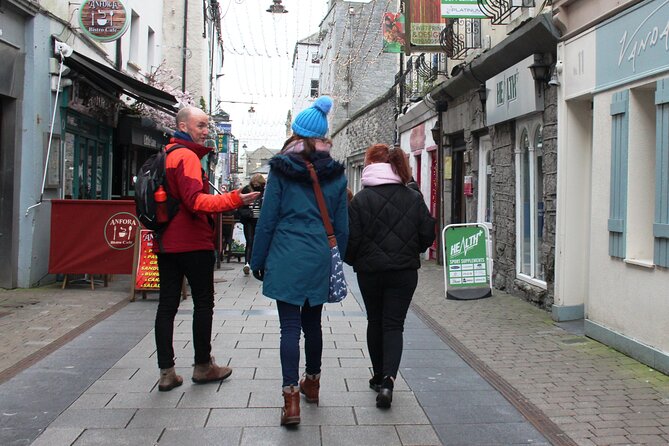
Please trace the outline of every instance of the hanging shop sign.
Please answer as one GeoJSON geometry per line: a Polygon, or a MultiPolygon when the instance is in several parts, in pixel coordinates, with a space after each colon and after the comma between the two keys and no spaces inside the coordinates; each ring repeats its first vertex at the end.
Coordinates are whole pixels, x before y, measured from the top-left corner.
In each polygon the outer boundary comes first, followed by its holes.
{"type": "Polygon", "coordinates": [[[431,47],[440,52],[440,35],[444,26],[443,19],[441,18],[440,3],[432,0],[410,0],[410,22],[408,27],[407,27],[411,46],[418,47],[431,47]]]}
{"type": "Polygon", "coordinates": [[[119,39],[127,30],[130,20],[126,6],[119,0],[108,1],[94,0],[84,0],[81,5],[79,11],[79,20],[81,28],[85,35],[94,40],[101,42],[110,42],[119,39]]]}
{"type": "Polygon", "coordinates": [[[478,4],[477,0],[441,0],[441,17],[448,18],[476,18],[483,19],[487,18],[478,4]]]}
{"type": "Polygon", "coordinates": [[[446,226],[442,233],[442,239],[444,266],[444,278],[446,295],[447,299],[467,300],[488,297],[492,295],[491,280],[489,231],[485,224],[473,223],[471,224],[456,224],[446,226]]]}
{"type": "Polygon", "coordinates": [[[405,45],[404,15],[400,13],[385,12],[384,17],[384,21],[382,26],[383,42],[383,52],[388,53],[402,53],[405,45]]]}

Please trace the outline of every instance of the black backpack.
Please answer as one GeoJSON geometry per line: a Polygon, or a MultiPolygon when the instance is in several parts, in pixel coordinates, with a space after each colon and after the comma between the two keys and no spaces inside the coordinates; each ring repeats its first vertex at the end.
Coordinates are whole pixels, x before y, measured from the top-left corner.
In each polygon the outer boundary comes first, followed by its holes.
{"type": "Polygon", "coordinates": [[[137,174],[134,188],[135,188],[136,215],[143,226],[148,229],[158,232],[162,232],[177,213],[179,209],[179,201],[170,195],[168,184],[166,177],[166,158],[171,152],[185,146],[179,145],[175,145],[167,150],[162,149],[148,158],[142,166],[137,174]],[[161,184],[167,193],[167,206],[169,220],[165,223],[158,223],[156,216],[156,203],[154,193],[161,184]]]}

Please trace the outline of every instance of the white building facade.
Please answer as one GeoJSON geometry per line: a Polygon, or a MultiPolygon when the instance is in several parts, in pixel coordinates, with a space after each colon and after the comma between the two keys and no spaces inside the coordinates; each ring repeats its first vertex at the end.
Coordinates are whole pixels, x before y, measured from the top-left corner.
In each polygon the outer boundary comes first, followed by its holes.
{"type": "Polygon", "coordinates": [[[291,114],[294,117],[301,111],[309,107],[320,94],[319,81],[320,83],[320,61],[318,32],[306,38],[301,40],[296,43],[292,61],[293,77],[293,88],[291,114]]]}
{"type": "Polygon", "coordinates": [[[665,373],[669,373],[669,226],[669,27],[669,3],[664,0],[653,0],[620,2],[616,9],[605,0],[555,3],[556,17],[566,36],[557,49],[560,66],[559,123],[558,207],[554,319],[585,318],[585,333],[665,373]]]}

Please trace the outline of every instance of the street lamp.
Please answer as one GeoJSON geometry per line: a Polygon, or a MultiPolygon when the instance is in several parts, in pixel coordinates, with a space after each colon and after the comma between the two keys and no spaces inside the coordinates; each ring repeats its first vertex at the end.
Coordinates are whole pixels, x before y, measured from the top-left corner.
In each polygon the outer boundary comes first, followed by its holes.
{"type": "Polygon", "coordinates": [[[282,4],[282,0],[273,0],[273,4],[269,6],[269,7],[266,11],[273,14],[277,14],[286,13],[288,12],[282,4]]]}

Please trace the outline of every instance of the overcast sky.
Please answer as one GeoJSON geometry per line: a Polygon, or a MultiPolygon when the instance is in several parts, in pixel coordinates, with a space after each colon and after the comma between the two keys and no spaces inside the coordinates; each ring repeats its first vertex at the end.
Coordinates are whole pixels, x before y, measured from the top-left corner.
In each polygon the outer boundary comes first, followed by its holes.
{"type": "Polygon", "coordinates": [[[219,97],[225,101],[235,101],[244,103],[222,102],[218,107],[231,115],[233,133],[240,141],[240,152],[243,144],[247,144],[249,151],[262,146],[279,149],[285,140],[285,124],[292,101],[292,59],[296,41],[305,38],[318,31],[319,25],[327,11],[328,0],[283,0],[282,3],[289,12],[284,14],[272,14],[265,11],[273,2],[269,0],[221,0],[223,37],[225,46],[225,58],[222,72],[223,76],[219,78],[219,97]],[[247,113],[250,106],[254,107],[256,113],[247,113]]]}

